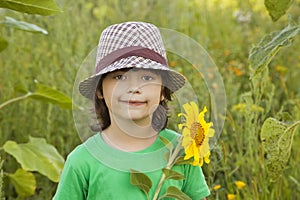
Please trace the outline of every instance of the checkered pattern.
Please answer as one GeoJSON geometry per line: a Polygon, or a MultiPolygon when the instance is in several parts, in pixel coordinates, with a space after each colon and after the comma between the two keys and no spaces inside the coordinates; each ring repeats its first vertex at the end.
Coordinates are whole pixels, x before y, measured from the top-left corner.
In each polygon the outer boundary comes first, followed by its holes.
{"type": "MultiPolygon", "coordinates": [[[[107,27],[102,33],[99,41],[96,58],[96,67],[99,61],[109,54],[117,50],[125,47],[136,46],[147,48],[152,50],[159,54],[167,61],[166,53],[160,33],[158,28],[152,24],[141,22],[124,22],[126,23],[117,24],[107,27]]],[[[96,69],[93,76],[89,77],[81,82],[79,85],[79,90],[82,95],[88,98],[93,99],[96,89],[97,83],[101,75],[110,72],[120,69],[133,67],[147,69],[153,69],[162,70],[168,73],[167,80],[165,80],[164,86],[169,88],[171,91],[175,91],[181,88],[185,83],[185,77],[179,73],[162,64],[144,57],[134,56],[130,56],[116,61],[100,70],[96,69]]]]}

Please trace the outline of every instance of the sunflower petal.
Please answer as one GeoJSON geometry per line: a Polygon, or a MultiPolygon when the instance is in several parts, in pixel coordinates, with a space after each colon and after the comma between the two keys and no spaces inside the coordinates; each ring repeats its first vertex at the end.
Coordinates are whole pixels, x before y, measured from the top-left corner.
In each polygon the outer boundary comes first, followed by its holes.
{"type": "Polygon", "coordinates": [[[186,160],[192,157],[193,157],[194,151],[193,147],[192,146],[191,144],[189,147],[185,148],[185,154],[186,154],[184,158],[184,160],[186,160]]]}

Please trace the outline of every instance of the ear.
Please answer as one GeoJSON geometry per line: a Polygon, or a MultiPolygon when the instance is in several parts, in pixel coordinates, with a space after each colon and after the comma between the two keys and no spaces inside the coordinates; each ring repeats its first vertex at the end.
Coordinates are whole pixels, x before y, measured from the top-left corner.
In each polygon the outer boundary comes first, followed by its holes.
{"type": "Polygon", "coordinates": [[[100,90],[98,90],[97,89],[96,94],[98,98],[99,99],[103,99],[104,98],[100,90]]]}
{"type": "Polygon", "coordinates": [[[160,96],[160,101],[163,101],[165,98],[164,92],[162,92],[160,96]]]}
{"type": "Polygon", "coordinates": [[[163,101],[165,99],[164,92],[165,94],[164,89],[164,88],[162,86],[161,92],[160,101],[163,101]]]}
{"type": "Polygon", "coordinates": [[[163,101],[165,98],[162,92],[160,99],[160,101],[163,101]]]}

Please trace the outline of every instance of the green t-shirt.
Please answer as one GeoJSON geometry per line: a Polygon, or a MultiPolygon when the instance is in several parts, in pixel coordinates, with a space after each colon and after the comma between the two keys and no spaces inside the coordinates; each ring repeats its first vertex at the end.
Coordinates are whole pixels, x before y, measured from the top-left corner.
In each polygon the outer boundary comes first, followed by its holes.
{"type": "MultiPolygon", "coordinates": [[[[130,176],[129,169],[135,169],[143,172],[152,180],[152,187],[149,194],[151,200],[153,196],[157,185],[162,174],[162,169],[165,165],[165,154],[168,151],[163,142],[158,137],[154,143],[144,150],[136,152],[123,152],[115,149],[109,146],[103,141],[100,132],[91,137],[85,142],[74,149],[69,155],[64,166],[55,196],[52,198],[55,200],[125,200],[142,200],[147,198],[143,191],[137,187],[130,184],[130,176]]],[[[209,189],[205,181],[201,168],[187,164],[183,165],[175,165],[172,169],[184,175],[185,180],[165,180],[159,196],[163,195],[169,186],[175,186],[188,195],[191,199],[196,200],[202,199],[210,194],[209,189]]],[[[177,134],[169,129],[164,129],[158,134],[173,142],[176,141],[177,134]]]]}

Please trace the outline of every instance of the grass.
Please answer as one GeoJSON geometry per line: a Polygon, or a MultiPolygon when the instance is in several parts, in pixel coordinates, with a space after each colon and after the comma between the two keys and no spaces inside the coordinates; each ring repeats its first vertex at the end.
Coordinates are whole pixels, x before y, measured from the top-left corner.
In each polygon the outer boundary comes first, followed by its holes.
{"type": "MultiPolygon", "coordinates": [[[[213,1],[209,4],[204,1],[127,1],[123,3],[117,0],[92,2],[87,2],[80,0],[75,3],[64,1],[59,2],[64,12],[55,16],[45,17],[23,15],[9,11],[0,11],[0,19],[6,15],[34,23],[48,30],[49,35],[38,35],[1,27],[0,32],[9,42],[9,47],[0,54],[0,103],[20,95],[14,88],[20,84],[32,89],[35,81],[51,86],[71,96],[77,71],[85,57],[97,44],[100,33],[108,25],[125,21],[145,21],[154,23],[158,26],[176,30],[184,33],[199,42],[208,52],[218,67],[224,81],[227,98],[227,114],[224,128],[216,146],[212,153],[212,164],[203,166],[210,188],[217,184],[222,185],[221,189],[212,192],[210,199],[226,199],[227,194],[232,193],[237,195],[236,199],[296,199],[300,197],[299,185],[300,175],[300,170],[298,166],[300,150],[297,145],[300,141],[299,130],[295,135],[292,148],[292,153],[287,168],[276,183],[269,182],[264,163],[264,157],[259,137],[259,131],[264,119],[270,116],[281,118],[288,113],[294,121],[300,120],[300,91],[299,87],[300,61],[298,47],[300,42],[299,35],[295,40],[292,46],[283,49],[270,65],[270,78],[266,82],[274,85],[276,89],[272,101],[261,102],[261,107],[266,108],[266,104],[271,106],[270,111],[262,113],[244,113],[240,110],[232,109],[236,105],[245,102],[245,93],[251,90],[251,85],[249,80],[248,55],[249,50],[266,34],[284,27],[287,23],[286,15],[276,23],[272,22],[264,9],[263,1],[237,1],[235,5],[221,1],[213,1]],[[232,15],[238,9],[252,12],[252,20],[248,23],[239,23],[232,15]],[[246,187],[239,191],[234,183],[237,179],[246,183],[246,187]]],[[[54,145],[64,157],[77,145],[81,143],[75,128],[71,111],[61,109],[56,106],[30,100],[26,100],[6,107],[0,111],[0,145],[9,140],[24,142],[28,140],[28,135],[46,138],[49,143],[54,145]]],[[[189,79],[199,97],[200,102],[204,105],[209,104],[207,90],[203,81],[199,81],[198,76],[192,76],[190,64],[183,61],[175,55],[169,55],[169,61],[174,61],[174,68],[187,74],[189,79]]],[[[38,182],[37,193],[29,199],[50,199],[55,191],[56,184],[51,182],[41,175],[36,174],[38,182]]],[[[8,172],[12,172],[18,167],[14,159],[6,155],[3,169],[8,172]]],[[[16,199],[16,193],[4,178],[4,189],[7,199],[16,199]]],[[[295,20],[299,15],[299,1],[295,1],[289,12],[295,20]]],[[[171,114],[169,127],[176,127],[176,113],[171,114]]]]}

